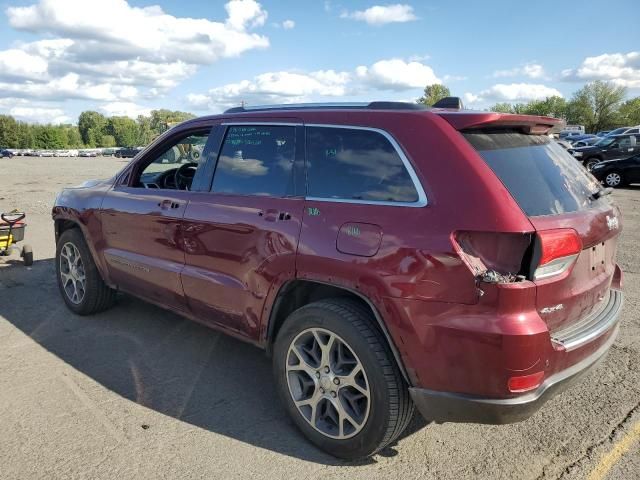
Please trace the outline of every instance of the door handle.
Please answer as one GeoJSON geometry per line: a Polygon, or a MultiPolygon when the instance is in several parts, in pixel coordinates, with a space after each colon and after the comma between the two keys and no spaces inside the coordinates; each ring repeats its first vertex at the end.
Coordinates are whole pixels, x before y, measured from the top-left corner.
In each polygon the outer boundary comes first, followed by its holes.
{"type": "Polygon", "coordinates": [[[164,210],[169,209],[176,209],[180,207],[180,204],[169,199],[166,199],[161,201],[157,204],[160,208],[164,210]]]}

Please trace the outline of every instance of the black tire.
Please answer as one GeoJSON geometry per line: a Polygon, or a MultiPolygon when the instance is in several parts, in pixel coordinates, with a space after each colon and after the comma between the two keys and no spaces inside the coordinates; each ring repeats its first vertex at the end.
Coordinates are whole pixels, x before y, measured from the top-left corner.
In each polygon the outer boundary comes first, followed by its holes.
{"type": "Polygon", "coordinates": [[[604,178],[604,184],[608,187],[617,188],[624,187],[625,183],[624,177],[622,173],[614,170],[607,173],[604,178]]]}
{"type": "Polygon", "coordinates": [[[55,259],[57,282],[63,299],[68,308],[73,312],[80,315],[90,315],[108,309],[115,303],[116,291],[108,287],[104,282],[94,262],[85,240],[81,232],[77,227],[64,231],[57,242],[55,259]],[[64,289],[61,274],[61,250],[66,243],[71,243],[79,252],[80,258],[84,267],[85,279],[85,288],[83,297],[79,303],[74,303],[64,289]]]}
{"type": "Polygon", "coordinates": [[[409,394],[407,386],[383,335],[376,326],[370,311],[359,303],[349,299],[334,298],[308,304],[292,313],[285,321],[278,334],[274,347],[273,364],[278,392],[288,412],[298,427],[309,440],[321,449],[334,456],[351,460],[365,458],[378,452],[396,440],[408,425],[414,414],[414,406],[409,394]],[[365,371],[371,398],[368,416],[361,430],[351,438],[337,439],[327,436],[314,428],[302,415],[296,406],[289,390],[286,368],[287,357],[290,345],[299,334],[310,328],[320,328],[330,331],[344,340],[357,356],[365,371]]]}
{"type": "Polygon", "coordinates": [[[591,171],[592,168],[599,163],[600,163],[600,160],[601,159],[592,157],[585,160],[584,163],[585,168],[589,171],[591,171]]]}
{"type": "Polygon", "coordinates": [[[23,247],[21,254],[25,266],[31,266],[33,263],[33,253],[31,245],[25,244],[23,247]]]}

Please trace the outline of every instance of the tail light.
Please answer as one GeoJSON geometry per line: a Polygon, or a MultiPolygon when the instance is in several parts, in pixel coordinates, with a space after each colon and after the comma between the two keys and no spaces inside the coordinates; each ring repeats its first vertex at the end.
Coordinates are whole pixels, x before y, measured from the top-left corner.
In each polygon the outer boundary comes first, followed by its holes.
{"type": "Polygon", "coordinates": [[[510,377],[508,381],[508,388],[510,392],[515,393],[519,393],[528,391],[536,389],[542,382],[544,376],[544,372],[540,371],[533,374],[522,376],[518,376],[510,377]]]}
{"type": "Polygon", "coordinates": [[[565,272],[573,265],[582,249],[582,243],[575,229],[561,229],[543,230],[537,232],[540,258],[538,262],[533,276],[534,280],[539,280],[551,277],[565,272]]]}

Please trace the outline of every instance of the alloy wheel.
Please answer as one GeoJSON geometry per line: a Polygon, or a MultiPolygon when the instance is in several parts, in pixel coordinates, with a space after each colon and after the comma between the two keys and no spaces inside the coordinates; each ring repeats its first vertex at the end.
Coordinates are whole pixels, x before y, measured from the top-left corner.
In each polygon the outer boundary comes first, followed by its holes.
{"type": "Polygon", "coordinates": [[[72,242],[66,242],[63,246],[60,252],[60,277],[63,289],[68,299],[76,305],[81,303],[85,295],[86,289],[86,278],[84,266],[78,249],[72,242]]]}
{"type": "Polygon", "coordinates": [[[608,174],[605,178],[605,182],[607,186],[614,187],[619,186],[621,183],[622,179],[620,175],[616,172],[613,172],[608,174]]]}
{"type": "Polygon", "coordinates": [[[368,418],[371,405],[371,395],[367,378],[363,365],[347,342],[331,331],[320,328],[310,328],[299,333],[292,341],[287,352],[286,371],[289,392],[298,411],[313,428],[324,435],[333,439],[347,439],[359,433],[365,425],[368,418]]]}

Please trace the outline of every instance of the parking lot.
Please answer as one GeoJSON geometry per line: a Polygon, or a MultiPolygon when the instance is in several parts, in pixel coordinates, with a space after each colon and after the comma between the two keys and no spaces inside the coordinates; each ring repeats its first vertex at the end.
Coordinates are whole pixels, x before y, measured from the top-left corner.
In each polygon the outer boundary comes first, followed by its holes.
{"type": "Polygon", "coordinates": [[[55,250],[50,210],[56,194],[63,186],[112,175],[129,161],[115,158],[46,158],[20,157],[0,160],[0,212],[18,208],[28,213],[26,241],[34,247],[34,267],[25,268],[18,257],[0,258],[0,478],[249,478],[413,478],[636,479],[640,473],[640,210],[640,186],[617,190],[612,194],[623,210],[624,228],[617,259],[624,272],[626,300],[620,335],[605,362],[582,383],[547,403],[534,417],[520,424],[497,426],[461,424],[428,424],[417,417],[399,442],[370,460],[356,463],[339,461],[313,448],[296,430],[276,398],[270,362],[260,350],[125,295],[115,308],[96,316],[84,318],[73,315],[65,307],[55,284],[53,260],[55,250]]]}

